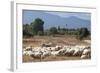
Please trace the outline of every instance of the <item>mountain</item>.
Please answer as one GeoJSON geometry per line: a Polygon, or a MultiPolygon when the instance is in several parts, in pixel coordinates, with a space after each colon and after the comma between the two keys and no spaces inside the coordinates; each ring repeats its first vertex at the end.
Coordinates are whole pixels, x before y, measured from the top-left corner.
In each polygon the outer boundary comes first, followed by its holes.
{"type": "Polygon", "coordinates": [[[77,17],[73,16],[70,17],[65,19],[66,22],[69,28],[78,28],[85,27],[89,29],[90,30],[91,29],[90,25],[91,27],[91,21],[89,20],[81,19],[77,17]]]}
{"type": "Polygon", "coordinates": [[[42,12],[37,12],[33,11],[35,12],[25,13],[23,15],[23,24],[29,23],[27,24],[29,24],[36,18],[40,18],[45,22],[44,25],[44,29],[47,29],[51,27],[56,27],[60,26],[62,28],[66,28],[64,27],[71,28],[78,28],[85,27],[89,29],[90,31],[91,21],[91,20],[82,19],[75,16],[66,17],[68,16],[64,17],[63,17],[56,15],[44,12],[40,11],[42,12]],[[66,25],[67,23],[67,27],[66,25]]]}

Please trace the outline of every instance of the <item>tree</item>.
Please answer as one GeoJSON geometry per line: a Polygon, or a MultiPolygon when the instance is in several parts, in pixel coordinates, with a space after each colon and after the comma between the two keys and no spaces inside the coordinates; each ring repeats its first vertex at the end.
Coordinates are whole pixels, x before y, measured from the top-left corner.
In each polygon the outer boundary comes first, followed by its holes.
{"type": "Polygon", "coordinates": [[[55,27],[51,27],[50,30],[49,30],[52,35],[54,35],[58,33],[57,28],[55,27]]]}
{"type": "Polygon", "coordinates": [[[23,36],[33,36],[31,32],[29,26],[31,25],[27,24],[23,24],[23,36]]]}
{"type": "Polygon", "coordinates": [[[37,35],[39,31],[43,32],[44,28],[43,27],[44,21],[42,19],[38,18],[37,18],[31,23],[30,27],[31,26],[32,33],[36,35],[37,35]]]}
{"type": "Polygon", "coordinates": [[[59,32],[61,28],[59,27],[61,26],[58,26],[58,30],[59,32]]]}
{"type": "Polygon", "coordinates": [[[77,35],[77,37],[80,41],[81,40],[89,35],[89,32],[87,28],[81,28],[79,29],[78,29],[77,33],[78,31],[77,35]]]}
{"type": "Polygon", "coordinates": [[[68,25],[69,24],[66,24],[66,29],[68,25]]]}

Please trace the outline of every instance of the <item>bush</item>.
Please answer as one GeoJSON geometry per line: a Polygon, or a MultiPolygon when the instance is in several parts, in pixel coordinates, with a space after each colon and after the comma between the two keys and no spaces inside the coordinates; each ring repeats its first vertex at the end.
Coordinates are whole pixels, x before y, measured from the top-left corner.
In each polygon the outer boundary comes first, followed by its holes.
{"type": "Polygon", "coordinates": [[[77,30],[77,37],[80,41],[81,40],[89,35],[89,32],[87,28],[81,28],[77,30]]]}
{"type": "Polygon", "coordinates": [[[38,31],[38,34],[36,35],[42,36],[45,34],[41,31],[38,31]]]}
{"type": "Polygon", "coordinates": [[[53,35],[58,33],[57,28],[55,27],[51,27],[50,29],[50,33],[53,35]]]}

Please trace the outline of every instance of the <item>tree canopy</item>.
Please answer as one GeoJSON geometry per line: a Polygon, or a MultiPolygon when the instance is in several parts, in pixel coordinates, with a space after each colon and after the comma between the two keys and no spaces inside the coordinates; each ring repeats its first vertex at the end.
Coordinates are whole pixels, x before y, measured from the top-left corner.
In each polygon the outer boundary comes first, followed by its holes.
{"type": "Polygon", "coordinates": [[[33,21],[32,22],[30,26],[31,26],[32,33],[36,35],[37,34],[39,34],[37,33],[41,31],[42,33],[44,29],[43,27],[44,21],[42,19],[38,18],[37,18],[33,21]]]}

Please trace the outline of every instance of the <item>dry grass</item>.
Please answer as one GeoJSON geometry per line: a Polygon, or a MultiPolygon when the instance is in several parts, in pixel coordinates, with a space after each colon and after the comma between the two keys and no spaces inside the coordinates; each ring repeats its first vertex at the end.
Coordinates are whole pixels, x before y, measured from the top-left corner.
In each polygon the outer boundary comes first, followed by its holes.
{"type": "Polygon", "coordinates": [[[36,36],[32,38],[24,38],[23,41],[23,46],[31,46],[35,47],[39,46],[43,43],[45,43],[52,42],[53,44],[62,45],[89,45],[89,43],[85,43],[87,42],[77,40],[75,37],[71,36],[62,36],[56,37],[48,36],[50,37],[46,36],[36,36]]]}

